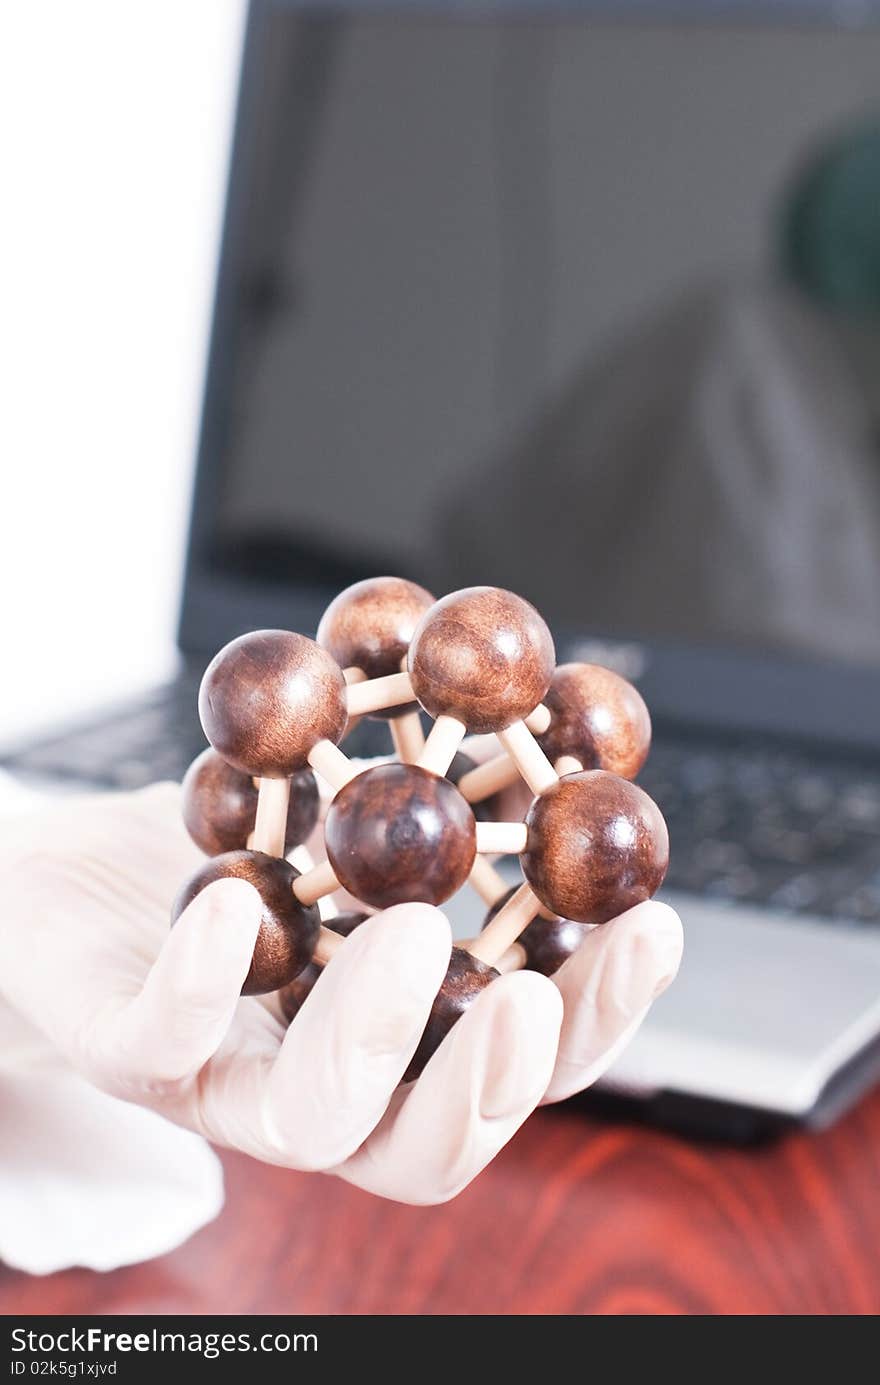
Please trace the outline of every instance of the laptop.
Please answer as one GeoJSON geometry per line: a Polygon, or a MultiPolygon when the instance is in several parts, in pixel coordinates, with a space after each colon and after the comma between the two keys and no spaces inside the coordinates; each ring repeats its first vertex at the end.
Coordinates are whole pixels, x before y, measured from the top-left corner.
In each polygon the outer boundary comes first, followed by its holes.
{"type": "MultiPolygon", "coordinates": [[[[683,916],[687,948],[681,975],[602,1083],[604,1092],[679,1127],[747,1137],[784,1123],[827,1124],[880,1076],[880,621],[876,618],[873,405],[821,277],[821,235],[810,275],[784,259],[784,191],[810,156],[869,101],[880,55],[879,34],[815,26],[731,29],[697,21],[614,23],[613,5],[566,11],[497,6],[474,18],[437,3],[411,12],[255,2],[247,24],[179,631],[181,676],[112,713],[6,752],[0,763],[22,779],[121,790],[181,774],[205,744],[195,712],[198,682],[208,658],[233,635],[269,625],[313,633],[325,604],[346,584],[374,574],[400,573],[441,593],[469,583],[501,583],[533,599],[554,628],[560,659],[607,663],[638,683],[654,715],[654,748],[640,780],[667,816],[673,850],[664,895],[683,916]]],[[[388,754],[385,726],[364,721],[347,747],[355,754],[388,754]]],[[[460,896],[451,907],[458,935],[473,934],[478,905],[460,896]]]]}

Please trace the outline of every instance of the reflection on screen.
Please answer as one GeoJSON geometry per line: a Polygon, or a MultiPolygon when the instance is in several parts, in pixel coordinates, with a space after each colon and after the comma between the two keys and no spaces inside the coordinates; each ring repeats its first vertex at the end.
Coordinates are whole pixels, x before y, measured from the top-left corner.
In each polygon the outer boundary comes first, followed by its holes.
{"type": "Polygon", "coordinates": [[[869,295],[859,301],[860,235],[840,236],[880,200],[869,157],[850,181],[807,177],[830,148],[846,163],[855,139],[869,145],[880,64],[880,34],[802,30],[600,27],[586,23],[379,19],[345,24],[311,67],[306,91],[297,80],[310,23],[279,17],[255,129],[240,290],[244,311],[235,354],[213,555],[224,567],[289,580],[341,583],[377,571],[401,571],[439,590],[474,582],[502,582],[532,597],[553,621],[587,629],[801,650],[866,662],[880,660],[880,570],[874,382],[880,358],[869,295]],[[845,312],[834,284],[849,285],[845,312]]]}

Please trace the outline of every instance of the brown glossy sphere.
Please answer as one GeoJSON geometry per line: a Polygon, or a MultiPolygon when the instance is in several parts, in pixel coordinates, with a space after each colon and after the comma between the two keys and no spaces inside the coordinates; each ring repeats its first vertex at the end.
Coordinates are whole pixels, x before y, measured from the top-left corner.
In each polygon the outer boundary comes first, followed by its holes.
{"type": "Polygon", "coordinates": [[[544,699],[556,661],[551,634],[540,615],[526,600],[500,588],[472,587],[451,594],[436,603],[420,621],[409,648],[408,665],[416,697],[431,716],[451,715],[476,734],[501,730],[528,715],[544,699]]]}
{"type": "MultiPolygon", "coordinates": [[[[524,949],[526,956],[525,968],[550,976],[575,952],[589,931],[586,925],[564,918],[546,919],[538,916],[520,934],[517,941],[524,949]]],[[[484,928],[520,887],[513,885],[487,912],[481,928],[484,928]]]]}
{"type": "Polygon", "coordinates": [[[279,1006],[286,1023],[291,1023],[322,974],[323,967],[311,961],[299,975],[278,991],[279,1006]]]}
{"type": "Polygon", "coordinates": [[[347,723],[345,682],[340,668],[326,651],[304,636],[280,630],[265,630],[244,635],[228,643],[211,661],[203,678],[199,695],[199,711],[205,735],[225,761],[247,774],[259,777],[285,777],[306,766],[308,754],[319,740],[326,739],[338,744],[347,723]]]}
{"type": "Polygon", "coordinates": [[[551,714],[550,727],[537,740],[552,763],[565,754],[577,758],[585,769],[603,769],[627,779],[635,779],[646,760],[651,744],[651,723],[648,710],[640,694],[632,684],[611,670],[595,664],[569,663],[556,668],[544,701],[551,714]]]}
{"type": "Polygon", "coordinates": [[[426,1027],[402,1080],[407,1083],[417,1078],[450,1030],[478,996],[499,974],[493,967],[473,957],[463,949],[453,947],[445,979],[432,1005],[426,1027]]]}
{"type": "Polygon", "coordinates": [[[520,859],[525,877],[544,906],[558,915],[586,924],[601,924],[650,897],[657,891],[667,871],[669,846],[667,828],[659,808],[645,792],[630,782],[599,769],[565,776],[532,803],[525,821],[528,829],[527,846],[520,859]]]}
{"type": "Polygon", "coordinates": [[[172,924],[199,893],[214,881],[225,878],[245,879],[256,888],[263,902],[262,917],[250,968],[242,988],[242,995],[255,995],[274,991],[288,984],[310,963],[318,939],[320,920],[317,907],[301,905],[293,893],[292,886],[299,872],[283,859],[248,851],[233,851],[214,858],[205,863],[181,889],[172,908],[172,924]]]}
{"type": "MultiPolygon", "coordinates": [[[[290,1024],[296,1015],[322,973],[323,967],[312,961],[286,986],[280,990],[278,999],[283,1016],[290,1024]]],[[[368,918],[369,914],[350,911],[342,913],[327,921],[325,926],[332,931],[346,937],[368,918]]]]}
{"type": "Polygon", "coordinates": [[[475,820],[469,805],[449,781],[413,765],[390,763],[371,767],[356,776],[337,793],[328,810],[324,826],[326,854],[341,884],[360,901],[379,909],[405,902],[423,902],[437,905],[450,898],[469,876],[476,852],[475,820]]]}
{"type": "MultiPolygon", "coordinates": [[[[423,588],[408,580],[392,577],[376,577],[356,583],[342,591],[328,606],[318,627],[317,642],[330,653],[341,668],[359,668],[371,679],[399,673],[415,628],[422,616],[434,603],[435,598],[423,588]]],[[[384,720],[396,718],[414,709],[415,704],[411,703],[370,714],[374,718],[384,720]]]]}
{"type": "MultiPolygon", "coordinates": [[[[258,792],[251,777],[227,764],[212,748],[206,748],[189,767],[182,784],[182,816],[192,840],[209,856],[244,848],[255,825],[258,792]]],[[[314,774],[308,768],[292,775],[284,851],[288,853],[307,839],[316,825],[319,814],[319,794],[314,774]]]]}

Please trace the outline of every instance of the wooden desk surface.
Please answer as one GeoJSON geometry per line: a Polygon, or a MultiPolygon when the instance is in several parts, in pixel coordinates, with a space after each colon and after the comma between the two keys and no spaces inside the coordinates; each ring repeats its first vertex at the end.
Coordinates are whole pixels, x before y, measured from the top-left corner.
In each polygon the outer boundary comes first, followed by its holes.
{"type": "Polygon", "coordinates": [[[0,1269],[0,1311],[5,1314],[72,1313],[563,1314],[871,1314],[880,1312],[880,1091],[835,1129],[817,1136],[795,1134],[767,1148],[744,1150],[696,1144],[643,1128],[611,1124],[561,1109],[536,1115],[478,1182],[446,1207],[417,1209],[382,1202],[329,1177],[294,1174],[225,1155],[228,1190],[226,1213],[178,1251],[150,1264],[103,1275],[74,1270],[39,1280],[0,1269]]]}

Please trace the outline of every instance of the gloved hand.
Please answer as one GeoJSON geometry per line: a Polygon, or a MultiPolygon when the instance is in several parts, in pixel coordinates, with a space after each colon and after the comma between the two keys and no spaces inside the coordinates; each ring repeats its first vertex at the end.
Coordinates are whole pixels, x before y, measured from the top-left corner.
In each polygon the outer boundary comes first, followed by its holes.
{"type": "Polygon", "coordinates": [[[55,802],[7,832],[0,848],[0,993],[81,1073],[107,1092],[148,1107],[215,1142],[290,1168],[332,1171],[366,1189],[404,1202],[432,1204],[452,1197],[477,1175],[540,1102],[561,1099],[589,1085],[602,1073],[678,970],[682,943],[678,916],[659,902],[644,903],[592,933],[552,979],[528,971],[503,976],[484,991],[447,1037],[415,1085],[398,1087],[446,970],[452,940],[444,914],[428,905],[400,905],[364,922],[333,959],[287,1031],[269,1001],[239,997],[259,925],[260,903],[253,887],[240,880],[221,880],[202,892],[169,931],[169,905],[179,886],[203,859],[181,825],[178,787],[161,784],[139,793],[55,802]]]}

